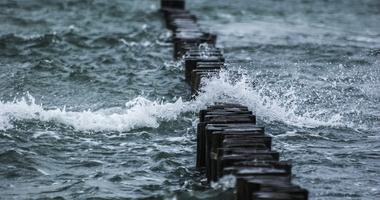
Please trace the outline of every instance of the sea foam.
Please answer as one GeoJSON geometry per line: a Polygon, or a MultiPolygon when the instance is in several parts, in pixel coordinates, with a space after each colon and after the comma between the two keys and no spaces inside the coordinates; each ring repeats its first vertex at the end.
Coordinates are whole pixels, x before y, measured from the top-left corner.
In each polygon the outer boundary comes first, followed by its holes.
{"type": "Polygon", "coordinates": [[[104,109],[94,111],[90,110],[78,111],[69,111],[64,107],[57,109],[49,109],[40,104],[37,104],[35,99],[31,94],[26,94],[25,97],[9,102],[0,102],[0,129],[4,130],[14,128],[14,121],[25,120],[38,120],[46,122],[55,122],[64,124],[72,127],[77,130],[114,131],[129,131],[133,129],[148,127],[153,128],[159,127],[161,121],[166,121],[175,120],[183,114],[190,112],[196,112],[203,108],[216,102],[231,102],[240,103],[249,107],[260,118],[265,121],[280,121],[289,125],[307,127],[330,126],[340,126],[342,122],[340,113],[327,116],[324,110],[312,110],[301,113],[297,112],[297,105],[294,100],[298,97],[290,88],[287,93],[280,96],[267,95],[269,89],[264,86],[255,87],[250,78],[243,74],[238,78],[231,76],[232,72],[226,71],[222,71],[219,76],[204,80],[201,90],[198,96],[192,100],[185,101],[180,98],[170,101],[172,102],[150,100],[142,96],[137,97],[130,101],[126,102],[125,106],[116,108],[104,109]]]}

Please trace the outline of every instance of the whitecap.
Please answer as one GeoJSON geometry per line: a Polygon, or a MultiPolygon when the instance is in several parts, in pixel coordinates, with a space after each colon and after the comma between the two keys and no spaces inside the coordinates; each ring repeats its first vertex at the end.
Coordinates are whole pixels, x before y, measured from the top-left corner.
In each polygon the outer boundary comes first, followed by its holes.
{"type": "Polygon", "coordinates": [[[126,102],[125,107],[115,108],[111,108],[94,111],[90,110],[78,111],[68,111],[65,107],[56,109],[48,109],[36,103],[34,97],[28,94],[23,98],[10,102],[0,102],[0,129],[4,130],[13,128],[13,121],[18,120],[27,120],[34,119],[42,121],[51,121],[68,125],[78,130],[113,131],[118,131],[122,132],[144,127],[155,128],[159,127],[160,122],[175,120],[183,113],[196,112],[203,108],[216,102],[233,102],[242,104],[248,106],[257,116],[266,121],[279,121],[290,125],[310,128],[321,126],[345,126],[342,122],[342,117],[340,113],[333,114],[326,110],[316,110],[304,108],[302,113],[299,113],[299,105],[295,102],[299,98],[292,88],[289,88],[285,94],[277,95],[268,94],[268,91],[273,93],[276,92],[267,88],[265,84],[258,87],[254,87],[252,81],[252,77],[248,77],[245,72],[239,72],[241,78],[237,78],[229,71],[222,71],[219,76],[204,80],[202,88],[197,98],[189,101],[184,101],[180,98],[174,99],[170,102],[166,101],[153,101],[141,96],[126,102]]]}

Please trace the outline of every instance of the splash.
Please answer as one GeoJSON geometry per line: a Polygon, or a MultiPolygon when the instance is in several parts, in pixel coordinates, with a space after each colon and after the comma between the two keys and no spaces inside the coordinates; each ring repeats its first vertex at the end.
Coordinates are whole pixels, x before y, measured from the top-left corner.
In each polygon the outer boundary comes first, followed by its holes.
{"type": "Polygon", "coordinates": [[[110,110],[111,109],[94,111],[89,110],[83,111],[67,111],[65,107],[61,109],[44,109],[43,106],[35,103],[35,98],[28,93],[26,96],[18,100],[11,102],[0,102],[0,129],[4,130],[7,129],[14,128],[12,122],[16,120],[25,120],[36,119],[42,121],[51,121],[66,124],[78,130],[94,130],[103,131],[110,130],[117,131],[127,131],[138,128],[147,127],[155,128],[159,126],[158,120],[174,120],[182,112],[186,110],[185,105],[181,98],[172,103],[166,103],[155,101],[150,101],[142,97],[138,97],[131,101],[126,103],[125,108],[118,108],[110,110]]]}
{"type": "Polygon", "coordinates": [[[266,121],[280,121],[289,125],[307,127],[330,126],[341,126],[341,114],[327,114],[329,110],[315,110],[305,107],[300,108],[296,101],[298,97],[292,88],[287,89],[285,93],[277,94],[277,92],[264,84],[256,87],[251,78],[242,71],[238,72],[222,71],[219,76],[204,80],[202,88],[199,94],[194,100],[184,101],[181,98],[175,99],[171,102],[157,101],[152,101],[140,96],[126,103],[124,107],[106,109],[94,111],[89,110],[81,111],[68,111],[65,107],[58,109],[46,109],[42,105],[36,104],[35,99],[32,95],[28,94],[23,98],[9,102],[0,102],[0,129],[8,129],[13,128],[14,121],[21,120],[28,120],[33,119],[47,122],[51,121],[68,125],[78,130],[115,131],[128,131],[134,129],[147,127],[154,128],[159,127],[161,121],[166,121],[175,120],[184,113],[192,112],[196,112],[203,108],[216,102],[233,102],[242,104],[247,106],[254,111],[257,116],[266,121]]]}
{"type": "Polygon", "coordinates": [[[287,88],[283,88],[284,91],[279,92],[271,85],[264,84],[260,85],[255,84],[250,76],[243,70],[238,70],[237,74],[240,74],[237,78],[231,71],[223,71],[219,77],[213,77],[203,82],[202,90],[197,100],[198,102],[219,101],[233,102],[248,106],[258,117],[266,121],[280,121],[289,125],[310,128],[321,126],[343,126],[342,122],[342,116],[340,113],[334,114],[330,114],[328,110],[320,109],[316,110],[310,107],[306,107],[298,101],[301,97],[298,96],[293,87],[287,88]],[[329,114],[329,118],[325,116],[329,114]]]}

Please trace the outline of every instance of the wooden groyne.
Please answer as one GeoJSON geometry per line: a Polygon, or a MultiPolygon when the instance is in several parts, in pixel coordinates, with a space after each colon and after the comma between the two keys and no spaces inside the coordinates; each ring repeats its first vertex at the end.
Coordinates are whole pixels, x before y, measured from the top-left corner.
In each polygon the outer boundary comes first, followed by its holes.
{"type": "MultiPolygon", "coordinates": [[[[232,175],[236,177],[236,183],[235,187],[236,199],[243,200],[308,200],[308,191],[292,183],[292,165],[288,162],[280,160],[280,154],[272,149],[272,138],[265,134],[265,128],[256,125],[256,117],[246,106],[242,105],[224,102],[216,102],[215,104],[199,112],[199,122],[197,126],[197,147],[196,168],[205,172],[208,182],[215,181],[226,175],[232,175]]],[[[192,93],[197,94],[202,78],[217,75],[224,66],[225,59],[221,50],[215,46],[217,36],[203,31],[197,23],[197,17],[186,10],[184,0],[161,0],[161,8],[167,28],[172,31],[173,53],[174,59],[183,59],[185,71],[185,81],[191,85],[192,93]]]]}

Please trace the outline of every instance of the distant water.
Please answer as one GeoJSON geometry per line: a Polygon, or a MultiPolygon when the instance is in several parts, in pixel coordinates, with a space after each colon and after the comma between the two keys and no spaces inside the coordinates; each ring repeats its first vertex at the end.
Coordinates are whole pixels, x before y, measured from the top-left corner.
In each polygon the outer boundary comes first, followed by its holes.
{"type": "Polygon", "coordinates": [[[174,199],[234,199],[231,190],[225,189],[227,182],[206,186],[202,175],[195,171],[195,127],[198,110],[216,101],[234,101],[249,106],[258,116],[259,124],[267,127],[268,133],[274,136],[275,149],[281,152],[284,159],[293,161],[294,182],[310,190],[311,199],[380,199],[380,56],[380,2],[376,0],[362,0],[314,1],[296,0],[280,1],[272,0],[206,1],[196,0],[187,2],[189,9],[200,17],[203,26],[218,34],[218,45],[223,48],[230,68],[219,77],[205,81],[202,94],[195,100],[190,100],[190,91],[184,80],[181,63],[172,61],[170,34],[163,29],[158,0],[80,1],[21,1],[2,0],[0,7],[0,199],[174,199]]]}

